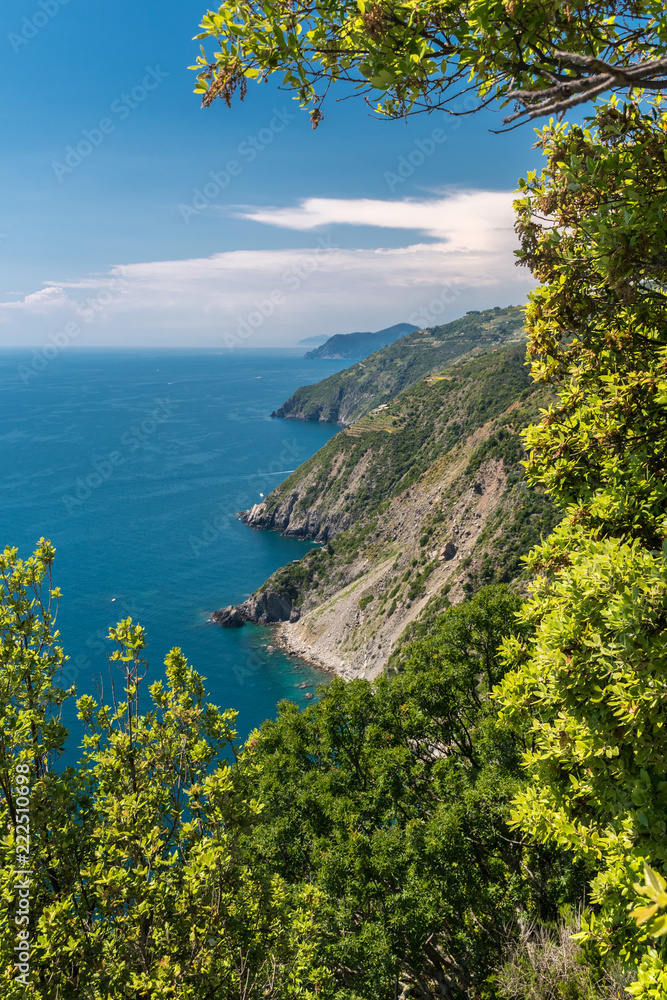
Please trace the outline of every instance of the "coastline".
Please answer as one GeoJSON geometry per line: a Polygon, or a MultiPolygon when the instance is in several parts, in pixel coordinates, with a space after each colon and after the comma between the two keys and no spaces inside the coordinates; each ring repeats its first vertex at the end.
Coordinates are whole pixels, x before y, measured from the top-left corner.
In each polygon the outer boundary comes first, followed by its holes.
{"type": "Polygon", "coordinates": [[[335,676],[350,679],[345,673],[326,663],[314,654],[307,644],[295,642],[286,630],[290,623],[277,623],[267,627],[271,629],[273,645],[282,650],[286,655],[296,657],[304,662],[328,675],[332,680],[335,676]]]}
{"type": "Polygon", "coordinates": [[[294,628],[288,621],[270,626],[273,636],[273,644],[282,650],[286,655],[295,656],[331,677],[340,677],[346,680],[350,680],[359,675],[344,666],[337,667],[331,663],[327,663],[315,654],[309,644],[302,640],[298,640],[294,634],[294,628]]]}
{"type": "Polygon", "coordinates": [[[495,350],[466,363],[452,378],[435,376],[409,389],[393,418],[396,427],[387,427],[385,414],[364,419],[357,434],[340,433],[271,495],[238,515],[246,526],[326,543],[278,569],[242,604],[223,608],[211,615],[222,627],[238,627],[248,622],[271,627],[272,643],[318,670],[349,680],[361,677],[372,681],[385,670],[394,653],[418,630],[418,619],[436,616],[444,607],[460,603],[477,586],[516,571],[518,555],[554,518],[549,504],[525,495],[519,431],[535,409],[521,350],[513,346],[499,356],[495,350]],[[423,460],[413,470],[412,454],[423,455],[423,460]]]}
{"type": "MultiPolygon", "coordinates": [[[[318,669],[347,680],[358,678],[373,680],[382,673],[406,629],[426,611],[431,601],[447,587],[449,603],[455,604],[464,599],[462,572],[474,557],[478,539],[501,504],[508,483],[502,459],[491,458],[478,470],[475,480],[452,502],[448,496],[449,489],[465,468],[471,450],[486,436],[481,429],[470,437],[465,450],[443,469],[437,479],[414,485],[393,500],[383,516],[382,540],[375,543],[380,548],[374,557],[360,550],[348,568],[347,580],[323,600],[308,600],[298,615],[286,614],[283,619],[262,625],[271,628],[272,642],[289,655],[296,656],[318,669]],[[443,511],[441,537],[450,539],[449,545],[432,542],[435,548],[427,551],[431,562],[431,571],[419,595],[411,599],[407,593],[402,593],[391,614],[384,613],[379,601],[363,599],[388,593],[420,551],[420,538],[425,521],[436,511],[443,511]]],[[[236,608],[224,609],[233,614],[236,608]]]]}

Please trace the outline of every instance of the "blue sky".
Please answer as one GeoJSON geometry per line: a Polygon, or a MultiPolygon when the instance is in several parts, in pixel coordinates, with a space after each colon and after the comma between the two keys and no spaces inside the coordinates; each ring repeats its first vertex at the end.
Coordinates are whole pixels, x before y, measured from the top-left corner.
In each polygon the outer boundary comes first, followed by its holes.
{"type": "Polygon", "coordinates": [[[528,273],[514,267],[511,198],[518,177],[539,164],[531,125],[500,136],[488,131],[499,126],[500,115],[487,113],[462,119],[420,115],[403,122],[376,121],[361,100],[330,101],[321,127],[313,132],[306,113],[274,84],[250,85],[246,101],[229,110],[220,102],[202,111],[187,66],[193,63],[199,47],[192,39],[206,6],[199,0],[120,0],[105,6],[78,0],[16,0],[2,9],[0,76],[3,153],[0,163],[0,345],[40,345],[68,340],[82,346],[123,345],[253,347],[294,344],[300,337],[377,328],[410,319],[420,326],[445,321],[471,309],[523,301],[530,284],[528,273]]]}

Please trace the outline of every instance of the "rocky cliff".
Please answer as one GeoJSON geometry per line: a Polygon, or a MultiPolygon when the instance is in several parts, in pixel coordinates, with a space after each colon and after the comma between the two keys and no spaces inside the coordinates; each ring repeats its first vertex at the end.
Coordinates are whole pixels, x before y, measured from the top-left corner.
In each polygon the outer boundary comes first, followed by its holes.
{"type": "Polygon", "coordinates": [[[419,381],[388,404],[381,405],[329,440],[325,446],[284,481],[263,502],[244,513],[243,518],[251,527],[275,529],[289,535],[327,542],[363,519],[379,512],[390,499],[426,473],[430,465],[472,434],[476,429],[496,417],[532,388],[524,363],[525,347],[518,343],[503,350],[485,352],[419,381]]]}
{"type": "Polygon", "coordinates": [[[553,527],[558,515],[543,494],[528,487],[523,477],[520,429],[535,418],[547,399],[529,382],[521,344],[479,355],[412,386],[386,407],[368,415],[337,435],[263,502],[243,514],[247,524],[320,541],[323,545],[278,571],[244,604],[217,614],[222,624],[235,625],[245,620],[280,624],[272,641],[344,676],[376,676],[400,647],[403,637],[420,621],[487,582],[512,580],[521,572],[520,556],[553,527]]]}
{"type": "Polygon", "coordinates": [[[230,606],[212,613],[213,620],[225,627],[239,627],[248,622],[265,625],[288,621],[294,622],[298,620],[300,613],[298,608],[288,596],[269,587],[262,590],[259,594],[251,596],[248,600],[237,606],[230,606]]]}

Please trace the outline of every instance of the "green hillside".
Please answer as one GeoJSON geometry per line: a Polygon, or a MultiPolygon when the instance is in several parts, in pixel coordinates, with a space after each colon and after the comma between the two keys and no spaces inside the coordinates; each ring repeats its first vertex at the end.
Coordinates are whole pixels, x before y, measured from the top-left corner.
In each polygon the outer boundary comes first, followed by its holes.
{"type": "Polygon", "coordinates": [[[329,377],[314,385],[300,388],[272,414],[279,417],[337,422],[345,426],[372,409],[389,402],[405,389],[474,350],[493,349],[520,338],[523,330],[523,310],[518,307],[497,308],[485,311],[470,313],[458,320],[426,330],[420,330],[403,337],[348,369],[329,377]]]}
{"type": "Polygon", "coordinates": [[[310,459],[304,463],[269,495],[263,505],[268,514],[297,493],[298,498],[292,508],[293,519],[301,513],[317,511],[323,523],[329,513],[345,513],[349,524],[381,510],[393,495],[419,479],[431,464],[482,425],[505,411],[507,407],[534,392],[524,362],[526,345],[518,343],[496,353],[484,353],[443,372],[442,376],[428,376],[402,393],[383,409],[368,414],[331,439],[310,459]]]}
{"type": "Polygon", "coordinates": [[[346,676],[374,676],[401,653],[406,639],[417,633],[451,601],[455,603],[489,583],[507,583],[522,576],[521,557],[552,530],[560,515],[542,491],[527,486],[521,462],[525,458],[520,430],[535,420],[550,396],[531,381],[525,363],[524,343],[483,351],[410,386],[385,407],[376,409],[339,433],[243,518],[249,525],[322,542],[322,547],[278,570],[243,605],[214,613],[220,624],[285,622],[280,640],[285,647],[346,676]]]}

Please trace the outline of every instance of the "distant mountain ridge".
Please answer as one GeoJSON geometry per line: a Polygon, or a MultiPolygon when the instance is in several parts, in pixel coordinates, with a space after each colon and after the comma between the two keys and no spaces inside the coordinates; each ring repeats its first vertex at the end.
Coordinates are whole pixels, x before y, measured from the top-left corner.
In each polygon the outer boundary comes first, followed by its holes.
{"type": "Polygon", "coordinates": [[[363,359],[409,333],[415,332],[419,328],[410,323],[398,323],[388,328],[375,332],[356,332],[348,334],[339,334],[329,338],[322,344],[304,355],[305,359],[363,359]]]}
{"type": "Polygon", "coordinates": [[[331,338],[327,335],[315,335],[302,339],[297,342],[297,346],[318,346],[327,342],[331,338]]]}

